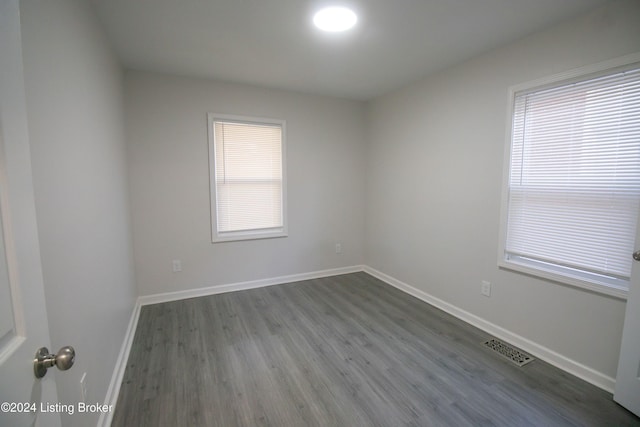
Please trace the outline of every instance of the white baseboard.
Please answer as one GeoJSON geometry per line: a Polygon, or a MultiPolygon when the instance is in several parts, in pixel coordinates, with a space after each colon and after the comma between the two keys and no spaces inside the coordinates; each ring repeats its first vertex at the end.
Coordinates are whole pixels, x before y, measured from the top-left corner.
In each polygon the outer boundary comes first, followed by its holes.
{"type": "Polygon", "coordinates": [[[143,296],[137,298],[141,305],[147,305],[217,294],[258,288],[275,285],[332,276],[357,272],[365,270],[363,265],[345,267],[311,272],[250,281],[187,290],[143,296]]]}
{"type": "MultiPolygon", "coordinates": [[[[137,326],[141,307],[139,301],[136,301],[130,319],[123,342],[106,395],[105,404],[115,408],[130,352],[137,326]]],[[[97,427],[110,427],[113,416],[113,411],[102,412],[98,421],[97,427]]]]}
{"type": "Polygon", "coordinates": [[[582,364],[541,345],[468,312],[418,289],[368,266],[364,266],[364,271],[369,274],[396,288],[448,313],[496,337],[512,344],[550,364],[590,383],[612,394],[615,386],[615,379],[582,364]]]}

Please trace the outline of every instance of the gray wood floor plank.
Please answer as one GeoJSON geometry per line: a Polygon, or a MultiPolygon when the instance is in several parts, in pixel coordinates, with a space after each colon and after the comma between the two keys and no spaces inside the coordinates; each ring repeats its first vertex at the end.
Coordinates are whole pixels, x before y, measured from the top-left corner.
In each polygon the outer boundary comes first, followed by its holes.
{"type": "Polygon", "coordinates": [[[522,426],[640,426],[640,419],[613,402],[610,394],[538,360],[519,368],[480,345],[489,335],[366,274],[356,273],[339,276],[148,306],[143,306],[113,419],[113,426],[522,426]]]}

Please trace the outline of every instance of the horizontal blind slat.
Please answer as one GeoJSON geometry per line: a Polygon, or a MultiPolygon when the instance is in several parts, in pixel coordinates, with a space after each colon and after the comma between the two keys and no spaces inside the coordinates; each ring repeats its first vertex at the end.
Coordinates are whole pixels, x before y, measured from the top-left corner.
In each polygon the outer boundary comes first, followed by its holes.
{"type": "Polygon", "coordinates": [[[216,185],[217,232],[227,232],[268,229],[282,227],[283,223],[282,198],[282,126],[226,121],[214,121],[216,185]]]}
{"type": "Polygon", "coordinates": [[[511,169],[509,175],[509,190],[506,253],[614,277],[629,277],[631,268],[629,253],[633,250],[636,225],[640,208],[640,68],[612,75],[519,94],[515,96],[512,132],[511,169]]]}

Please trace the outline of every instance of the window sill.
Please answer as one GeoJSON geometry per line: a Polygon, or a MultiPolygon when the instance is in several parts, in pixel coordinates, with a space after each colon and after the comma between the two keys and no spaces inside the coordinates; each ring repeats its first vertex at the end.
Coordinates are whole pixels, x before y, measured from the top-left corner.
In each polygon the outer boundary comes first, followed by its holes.
{"type": "Polygon", "coordinates": [[[283,229],[271,229],[259,231],[253,230],[221,233],[214,233],[212,237],[212,243],[217,243],[250,240],[254,240],[276,238],[287,237],[288,235],[287,231],[283,229]]]}
{"type": "Polygon", "coordinates": [[[509,260],[503,259],[498,261],[498,267],[504,269],[526,274],[533,277],[540,278],[570,286],[588,290],[596,293],[613,297],[627,301],[628,294],[628,290],[621,286],[617,286],[613,284],[594,280],[586,280],[585,278],[568,274],[561,274],[550,269],[534,267],[527,263],[514,260],[509,260]]]}

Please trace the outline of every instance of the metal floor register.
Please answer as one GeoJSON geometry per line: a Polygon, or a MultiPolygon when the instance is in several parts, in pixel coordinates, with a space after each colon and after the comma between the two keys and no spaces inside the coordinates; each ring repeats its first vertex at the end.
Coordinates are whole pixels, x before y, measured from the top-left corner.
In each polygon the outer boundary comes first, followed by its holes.
{"type": "Polygon", "coordinates": [[[491,339],[483,343],[485,346],[493,350],[502,356],[508,359],[517,365],[521,367],[530,362],[535,360],[532,356],[514,347],[509,344],[496,339],[491,339]]]}

